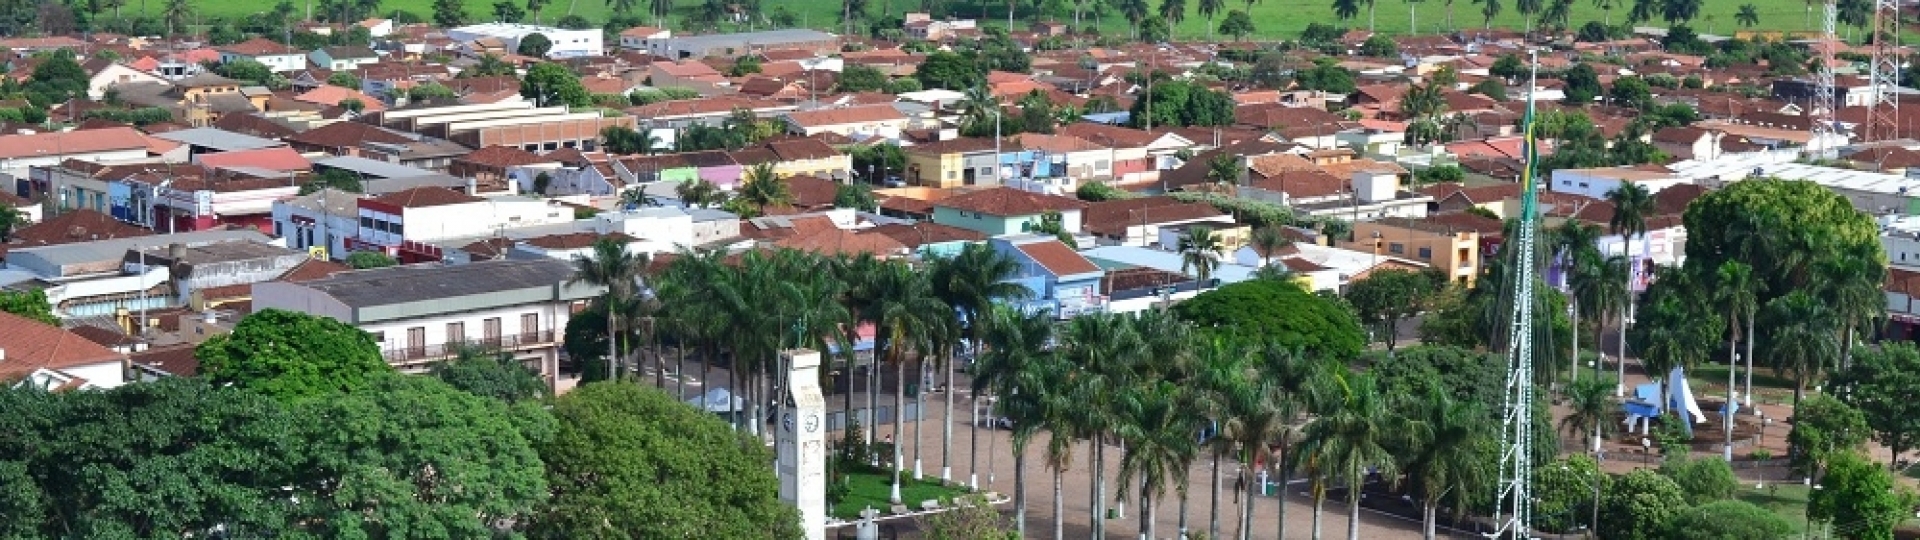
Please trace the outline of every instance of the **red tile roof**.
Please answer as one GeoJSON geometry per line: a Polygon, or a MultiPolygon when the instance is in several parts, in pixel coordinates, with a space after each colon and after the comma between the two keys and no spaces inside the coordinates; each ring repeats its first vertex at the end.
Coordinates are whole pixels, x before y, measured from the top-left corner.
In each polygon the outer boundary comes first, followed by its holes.
{"type": "Polygon", "coordinates": [[[209,167],[218,168],[251,167],[284,172],[309,170],[312,164],[298,152],[285,146],[261,149],[232,151],[201,155],[197,158],[200,164],[209,167]]]}
{"type": "Polygon", "coordinates": [[[537,155],[517,147],[505,146],[487,146],[476,150],[455,160],[486,166],[500,168],[537,163],[548,161],[537,155]]]}
{"type": "Polygon", "coordinates": [[[1049,210],[1056,211],[1079,210],[1087,207],[1086,203],[1067,197],[1034,193],[1006,187],[997,187],[947,198],[935,203],[936,206],[1003,217],[1027,216],[1041,214],[1049,210]]]}
{"type": "Polygon", "coordinates": [[[10,313],[0,312],[0,328],[6,328],[6,332],[0,332],[0,349],[5,351],[5,358],[0,360],[0,381],[12,381],[23,377],[38,369],[58,370],[117,361],[125,356],[72,332],[10,313]]]}
{"type": "Polygon", "coordinates": [[[1057,239],[1017,245],[1018,249],[1055,276],[1063,276],[1099,272],[1099,267],[1057,239]]]}
{"type": "Polygon", "coordinates": [[[370,200],[405,208],[417,208],[479,202],[485,199],[447,188],[435,186],[413,188],[381,196],[370,200]]]}
{"type": "Polygon", "coordinates": [[[147,236],[153,234],[146,229],[123,223],[105,214],[88,209],[71,210],[49,218],[41,222],[14,230],[10,243],[0,244],[0,248],[16,249],[83,242],[105,239],[147,236]]]}

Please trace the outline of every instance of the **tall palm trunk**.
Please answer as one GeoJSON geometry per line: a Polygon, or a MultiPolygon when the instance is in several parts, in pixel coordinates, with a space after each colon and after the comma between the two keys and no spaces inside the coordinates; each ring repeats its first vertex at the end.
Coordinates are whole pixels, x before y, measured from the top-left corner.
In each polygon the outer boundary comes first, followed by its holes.
{"type": "Polygon", "coordinates": [[[609,381],[618,381],[617,368],[619,363],[618,358],[618,336],[616,318],[613,314],[613,301],[608,301],[607,306],[607,329],[609,342],[607,374],[609,381]]]}
{"type": "Polygon", "coordinates": [[[1241,507],[1241,521],[1239,529],[1239,537],[1243,540],[1251,540],[1252,536],[1253,512],[1258,491],[1257,478],[1252,467],[1253,460],[1243,460],[1241,473],[1242,483],[1245,487],[1244,503],[1241,507]]]}
{"type": "MultiPolygon", "coordinates": [[[[1631,233],[1623,234],[1623,249],[1625,253],[1626,269],[1626,285],[1624,290],[1627,300],[1624,314],[1619,329],[1617,349],[1618,353],[1617,364],[1616,397],[1624,397],[1625,385],[1625,377],[1624,366],[1626,362],[1628,352],[1626,340],[1627,329],[1633,316],[1635,299],[1632,288],[1634,281],[1635,264],[1631,254],[1631,233]]],[[[1648,377],[1655,377],[1650,372],[1648,377]]]]}
{"type": "Polygon", "coordinates": [[[894,362],[896,369],[896,386],[894,396],[894,418],[892,451],[893,455],[891,464],[893,481],[890,497],[890,502],[897,504],[902,504],[901,486],[902,466],[904,458],[901,442],[903,441],[902,432],[904,415],[905,391],[904,377],[906,372],[903,360],[896,357],[894,362]]]}
{"type": "MultiPolygon", "coordinates": [[[[914,438],[913,479],[918,480],[923,479],[922,468],[922,435],[925,418],[924,403],[925,388],[916,388],[914,395],[915,413],[914,438]]],[[[924,358],[922,358],[918,372],[925,374],[924,358]]]]}
{"type": "MultiPolygon", "coordinates": [[[[943,482],[951,482],[952,464],[952,425],[954,418],[956,385],[955,384],[954,355],[948,353],[945,365],[945,420],[943,424],[943,439],[942,466],[940,477],[943,482]]],[[[972,450],[977,453],[977,444],[978,440],[977,427],[972,433],[972,450]]]]}
{"type": "Polygon", "coordinates": [[[1091,485],[1092,493],[1090,508],[1091,514],[1091,529],[1095,538],[1104,538],[1105,531],[1104,522],[1104,492],[1104,445],[1100,438],[1100,434],[1096,433],[1090,439],[1090,443],[1093,447],[1090,453],[1092,481],[1091,485]]]}
{"type": "Polygon", "coordinates": [[[1422,518],[1423,522],[1422,533],[1423,540],[1435,540],[1436,536],[1437,512],[1437,504],[1434,499],[1430,498],[1422,503],[1422,518]]]}
{"type": "Polygon", "coordinates": [[[1065,540],[1064,529],[1064,488],[1063,479],[1064,467],[1053,467],[1053,486],[1054,496],[1053,500],[1054,526],[1053,540],[1065,540]]]}
{"type": "Polygon", "coordinates": [[[1015,444],[1015,484],[1014,496],[1016,533],[1019,538],[1027,538],[1027,501],[1026,476],[1027,444],[1015,444]]]}
{"type": "Polygon", "coordinates": [[[1348,506],[1348,540],[1359,540],[1359,525],[1361,493],[1364,479],[1361,475],[1361,470],[1350,471],[1349,479],[1348,506]]]}
{"type": "Polygon", "coordinates": [[[1312,482],[1312,491],[1314,503],[1311,525],[1311,540],[1322,540],[1322,520],[1326,498],[1324,486],[1324,477],[1317,475],[1312,482]]]}
{"type": "MultiPolygon", "coordinates": [[[[1723,411],[1723,420],[1725,431],[1724,457],[1731,464],[1733,455],[1733,431],[1734,427],[1733,416],[1735,400],[1737,357],[1736,347],[1737,343],[1733,335],[1729,333],[1727,345],[1728,349],[1728,376],[1727,401],[1723,411]]],[[[1736,321],[1737,313],[1730,309],[1730,316],[1729,321],[1736,321]]]]}
{"type": "Polygon", "coordinates": [[[1278,457],[1274,462],[1279,482],[1278,510],[1277,515],[1277,537],[1283,539],[1287,537],[1287,498],[1290,488],[1290,469],[1287,465],[1287,461],[1289,449],[1288,442],[1283,436],[1282,443],[1278,457]]]}
{"type": "Polygon", "coordinates": [[[1157,506],[1155,499],[1149,494],[1143,493],[1141,499],[1142,510],[1141,514],[1142,518],[1141,537],[1146,540],[1152,540],[1154,536],[1153,532],[1157,524],[1156,514],[1157,506]]]}
{"type": "Polygon", "coordinates": [[[1752,383],[1754,354],[1753,350],[1755,338],[1754,329],[1754,315],[1750,312],[1746,321],[1746,332],[1743,336],[1745,340],[1745,359],[1747,363],[1745,372],[1744,393],[1745,406],[1757,416],[1761,413],[1753,405],[1753,396],[1752,383]]]}
{"type": "Polygon", "coordinates": [[[1212,457],[1210,466],[1211,472],[1211,484],[1212,492],[1209,512],[1210,516],[1207,538],[1220,538],[1220,501],[1222,489],[1222,481],[1220,475],[1220,455],[1216,452],[1212,457]]]}
{"type": "Polygon", "coordinates": [[[1570,302],[1572,319],[1572,357],[1570,361],[1570,374],[1569,388],[1573,382],[1577,382],[1577,378],[1580,346],[1578,332],[1580,325],[1578,303],[1577,298],[1573,298],[1570,302]]]}
{"type": "MultiPolygon", "coordinates": [[[[710,413],[712,404],[707,401],[709,393],[712,389],[710,385],[710,372],[714,359],[717,355],[712,346],[708,344],[702,344],[701,370],[702,390],[702,407],[705,411],[710,413]]],[[[732,411],[729,410],[728,417],[732,417],[732,411]]]]}
{"type": "Polygon", "coordinates": [[[1186,484],[1182,483],[1177,489],[1178,497],[1178,510],[1177,537],[1184,537],[1188,530],[1188,524],[1190,498],[1186,484]]]}
{"type": "Polygon", "coordinates": [[[675,369],[676,375],[676,394],[677,399],[686,399],[685,391],[686,381],[686,372],[685,368],[686,356],[686,343],[683,341],[675,347],[677,356],[675,369]]]}

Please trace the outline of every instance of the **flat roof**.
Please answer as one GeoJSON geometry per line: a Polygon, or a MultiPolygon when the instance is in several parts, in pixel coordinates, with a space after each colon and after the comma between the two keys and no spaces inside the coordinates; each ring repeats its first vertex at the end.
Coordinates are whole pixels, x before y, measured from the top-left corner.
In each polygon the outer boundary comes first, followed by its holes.
{"type": "MultiPolygon", "coordinates": [[[[274,245],[242,240],[233,240],[186,246],[183,255],[178,262],[193,264],[202,264],[272,258],[293,255],[304,255],[303,252],[274,245]]],[[[143,254],[150,257],[161,258],[170,256],[170,246],[155,246],[140,249],[138,254],[129,253],[127,260],[136,260],[143,254]]]]}
{"type": "Polygon", "coordinates": [[[453,28],[449,32],[483,35],[497,37],[517,38],[536,33],[551,35],[566,33],[592,32],[596,34],[600,33],[600,29],[582,30],[571,30],[555,27],[525,24],[498,22],[490,22],[453,28]]]}
{"type": "Polygon", "coordinates": [[[600,292],[598,288],[581,283],[569,283],[575,271],[572,262],[546,258],[519,260],[491,260],[459,264],[427,263],[345,272],[297,285],[326,295],[353,309],[356,323],[400,319],[505,306],[592,298],[600,292]]]}
{"type": "Polygon", "coordinates": [[[664,40],[669,46],[688,48],[707,48],[737,44],[758,45],[775,45],[785,43],[793,43],[836,40],[836,35],[820,31],[805,29],[778,29],[772,30],[738,33],[689,36],[674,36],[664,40]]]}
{"type": "Polygon", "coordinates": [[[316,165],[345,170],[368,176],[383,178],[404,178],[434,175],[432,171],[356,156],[338,156],[315,161],[316,165]]]}
{"type": "Polygon", "coordinates": [[[175,142],[222,151],[251,150],[285,146],[284,142],[213,128],[193,128],[182,130],[164,132],[151,136],[175,142]]]}
{"type": "Polygon", "coordinates": [[[129,250],[163,247],[175,243],[185,244],[190,247],[212,243],[239,240],[266,243],[272,241],[268,236],[253,229],[184,232],[180,233],[100,240],[58,245],[14,249],[8,253],[8,265],[13,266],[32,267],[36,262],[54,266],[61,266],[112,261],[120,261],[129,250]]]}

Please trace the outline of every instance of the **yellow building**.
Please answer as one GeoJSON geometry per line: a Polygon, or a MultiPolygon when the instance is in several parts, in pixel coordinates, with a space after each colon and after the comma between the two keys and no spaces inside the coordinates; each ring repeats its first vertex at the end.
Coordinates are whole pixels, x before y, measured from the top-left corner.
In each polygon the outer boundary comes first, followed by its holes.
{"type": "Polygon", "coordinates": [[[851,156],[836,149],[821,140],[810,138],[792,138],[767,142],[765,146],[779,159],[772,164],[777,177],[808,176],[845,181],[850,179],[852,165],[851,156]]]}
{"type": "Polygon", "coordinates": [[[1395,217],[1352,224],[1353,235],[1351,241],[1343,239],[1337,243],[1337,247],[1425,263],[1444,272],[1453,282],[1470,287],[1474,284],[1480,270],[1481,259],[1480,234],[1473,229],[1443,222],[1395,217]]]}
{"type": "Polygon", "coordinates": [[[998,184],[994,165],[993,140],[986,138],[960,138],[911,146],[903,149],[906,159],[906,170],[902,177],[909,185],[945,188],[982,184],[993,185],[998,184]]]}

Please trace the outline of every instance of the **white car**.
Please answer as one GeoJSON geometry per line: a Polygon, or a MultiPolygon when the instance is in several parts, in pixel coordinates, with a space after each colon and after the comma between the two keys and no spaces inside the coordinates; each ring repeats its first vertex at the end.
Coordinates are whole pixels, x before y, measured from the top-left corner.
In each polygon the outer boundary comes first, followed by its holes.
{"type": "Polygon", "coordinates": [[[980,426],[986,427],[1009,430],[1013,429],[1013,421],[1009,418],[1001,416],[987,416],[980,418],[978,422],[980,426]]]}

